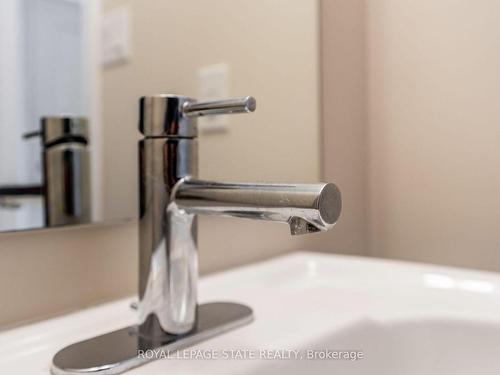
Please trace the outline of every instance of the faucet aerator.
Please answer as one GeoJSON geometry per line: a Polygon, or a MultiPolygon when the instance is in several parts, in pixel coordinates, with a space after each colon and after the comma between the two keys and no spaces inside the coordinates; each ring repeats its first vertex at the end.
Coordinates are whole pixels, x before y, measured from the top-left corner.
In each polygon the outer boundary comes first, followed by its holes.
{"type": "Polygon", "coordinates": [[[301,235],[319,232],[322,230],[303,219],[299,217],[292,217],[289,222],[290,230],[292,235],[301,235]]]}

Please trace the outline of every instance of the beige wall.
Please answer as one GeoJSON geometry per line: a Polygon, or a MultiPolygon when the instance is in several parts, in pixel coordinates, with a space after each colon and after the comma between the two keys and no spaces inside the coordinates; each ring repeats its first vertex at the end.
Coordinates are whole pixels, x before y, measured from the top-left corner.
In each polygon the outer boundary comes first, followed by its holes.
{"type": "Polygon", "coordinates": [[[500,137],[500,24],[498,20],[500,2],[487,0],[473,1],[443,0],[323,0],[323,108],[325,127],[325,174],[339,180],[344,194],[343,237],[349,245],[367,251],[371,255],[496,270],[500,271],[500,232],[497,227],[500,208],[500,148],[498,144],[500,137]]]}
{"type": "Polygon", "coordinates": [[[0,329],[9,326],[54,315],[109,299],[117,298],[129,294],[134,290],[137,266],[136,235],[135,224],[131,223],[118,225],[112,225],[30,231],[30,233],[12,233],[2,234],[0,238],[0,295],[2,299],[0,310],[0,329]]]}
{"type": "Polygon", "coordinates": [[[500,270],[500,237],[499,224],[500,202],[500,68],[500,24],[498,20],[500,1],[421,0],[417,1],[378,0],[367,2],[368,88],[367,94],[369,127],[370,244],[373,255],[500,270]]]}
{"type": "Polygon", "coordinates": [[[320,241],[320,248],[334,252],[343,252],[351,254],[366,254],[368,249],[367,236],[367,217],[366,114],[365,37],[364,0],[322,0],[321,8],[322,71],[321,69],[324,165],[324,179],[336,183],[341,190],[343,209],[340,220],[333,230],[313,239],[320,241]]]}

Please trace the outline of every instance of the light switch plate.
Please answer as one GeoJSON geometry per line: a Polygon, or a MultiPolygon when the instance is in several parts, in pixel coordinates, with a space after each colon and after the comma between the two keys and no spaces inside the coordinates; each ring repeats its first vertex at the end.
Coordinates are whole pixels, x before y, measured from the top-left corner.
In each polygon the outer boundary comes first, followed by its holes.
{"type": "MultiPolygon", "coordinates": [[[[226,99],[230,97],[229,88],[229,66],[226,62],[202,67],[198,70],[199,81],[199,100],[215,100],[226,99]]],[[[198,124],[200,132],[205,133],[214,133],[225,132],[229,124],[229,116],[219,115],[217,116],[207,116],[199,119],[198,124]]]]}
{"type": "Polygon", "coordinates": [[[131,53],[131,36],[130,13],[128,6],[119,6],[105,13],[102,20],[102,63],[106,66],[127,61],[130,57],[131,53]]]}

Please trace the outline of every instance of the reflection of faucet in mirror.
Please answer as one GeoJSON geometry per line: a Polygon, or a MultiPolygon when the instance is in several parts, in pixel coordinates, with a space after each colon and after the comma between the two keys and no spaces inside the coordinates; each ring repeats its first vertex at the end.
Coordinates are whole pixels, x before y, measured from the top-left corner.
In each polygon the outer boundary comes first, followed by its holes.
{"type": "Polygon", "coordinates": [[[292,234],[306,234],[330,229],[337,222],[341,208],[340,191],[332,183],[301,184],[227,183],[198,180],[197,117],[206,115],[251,112],[255,111],[256,103],[252,97],[212,102],[198,102],[186,97],[171,95],[161,95],[141,98],[139,126],[144,138],[139,144],[140,219],[139,224],[139,324],[72,345],[58,352],[53,359],[53,374],[73,374],[88,373],[116,374],[155,358],[141,354],[148,350],[174,351],[251,322],[254,315],[249,307],[235,303],[210,303],[197,305],[198,260],[196,215],[215,215],[282,222],[288,223],[292,234]]]}
{"type": "Polygon", "coordinates": [[[47,226],[55,226],[90,222],[91,218],[90,189],[90,166],[88,144],[89,137],[87,120],[82,117],[74,117],[64,116],[62,117],[44,117],[41,121],[41,132],[43,152],[43,183],[45,195],[45,219],[47,226]]]}
{"type": "Polygon", "coordinates": [[[43,168],[43,183],[38,186],[27,186],[21,185],[0,187],[0,196],[8,203],[7,197],[36,196],[42,196],[44,200],[44,214],[46,226],[55,226],[85,223],[90,222],[91,218],[89,153],[87,145],[89,137],[87,120],[83,117],[59,116],[41,118],[41,131],[26,133],[23,137],[27,139],[37,136],[41,137],[43,168]]]}

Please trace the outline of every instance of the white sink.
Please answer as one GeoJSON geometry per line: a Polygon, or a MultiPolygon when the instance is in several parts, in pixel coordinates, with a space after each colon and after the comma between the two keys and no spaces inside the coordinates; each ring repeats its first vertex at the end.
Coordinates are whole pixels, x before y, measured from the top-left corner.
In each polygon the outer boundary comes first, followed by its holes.
{"type": "MultiPolygon", "coordinates": [[[[179,359],[160,359],[127,372],[131,375],[146,374],[305,374],[431,374],[448,375],[500,373],[500,277],[493,273],[473,271],[409,263],[302,252],[207,277],[200,282],[200,301],[233,301],[247,304],[254,309],[255,321],[251,324],[204,342],[178,354],[179,359]],[[309,360],[308,356],[324,357],[327,350],[330,356],[359,353],[356,361],[335,359],[309,360]],[[286,350],[297,350],[302,359],[263,359],[287,354],[286,350]],[[192,359],[211,356],[255,357],[259,359],[192,359]]],[[[52,356],[66,345],[135,323],[135,312],[129,308],[130,298],[5,332],[0,334],[0,374],[19,373],[34,375],[49,373],[52,356]]]]}

